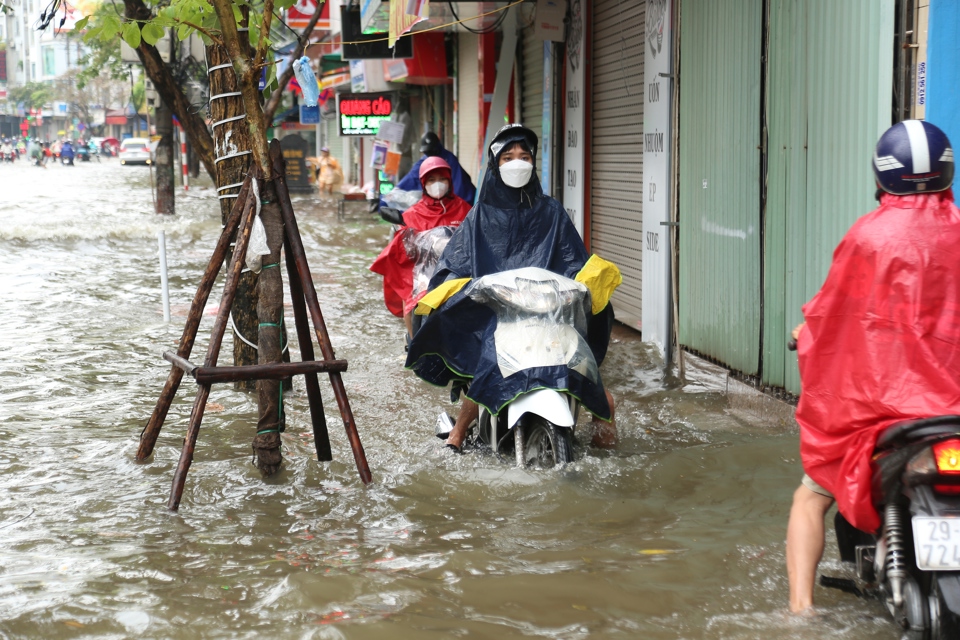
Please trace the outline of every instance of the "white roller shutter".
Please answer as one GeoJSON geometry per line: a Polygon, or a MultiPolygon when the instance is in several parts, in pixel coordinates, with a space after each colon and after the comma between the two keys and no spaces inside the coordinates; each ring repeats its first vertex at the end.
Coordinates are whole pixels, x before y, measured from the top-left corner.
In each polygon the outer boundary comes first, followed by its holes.
{"type": "Polygon", "coordinates": [[[543,90],[543,78],[544,60],[543,53],[544,41],[534,38],[534,29],[530,27],[522,30],[522,45],[521,58],[522,68],[521,105],[520,122],[536,133],[538,140],[542,140],[543,90]]]}
{"type": "Polygon", "coordinates": [[[461,165],[471,177],[475,185],[479,174],[480,148],[482,141],[479,134],[480,128],[480,104],[478,35],[469,33],[458,33],[458,94],[457,98],[458,118],[458,147],[456,154],[461,165]]]}
{"type": "Polygon", "coordinates": [[[624,281],[612,298],[618,320],[636,329],[641,329],[643,118],[645,1],[594,0],[593,32],[590,201],[591,251],[619,266],[624,281]]]}

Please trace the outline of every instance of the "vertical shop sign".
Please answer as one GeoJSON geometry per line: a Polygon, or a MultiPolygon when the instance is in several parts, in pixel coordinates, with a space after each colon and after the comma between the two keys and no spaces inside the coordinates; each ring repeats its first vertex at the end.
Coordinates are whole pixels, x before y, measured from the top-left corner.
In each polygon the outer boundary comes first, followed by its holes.
{"type": "Polygon", "coordinates": [[[540,142],[541,152],[540,164],[541,172],[541,183],[543,191],[546,195],[552,195],[552,182],[551,178],[552,164],[551,160],[553,148],[553,137],[552,133],[553,113],[553,45],[551,41],[544,41],[543,46],[543,96],[541,129],[542,133],[540,142]]]}
{"type": "Polygon", "coordinates": [[[564,113],[565,130],[562,142],[564,146],[563,157],[563,205],[581,236],[584,234],[584,192],[583,187],[584,167],[585,93],[584,71],[585,61],[585,29],[583,8],[584,0],[572,0],[570,7],[570,21],[566,47],[564,113]]]}
{"type": "Polygon", "coordinates": [[[671,299],[669,227],[661,224],[670,220],[669,185],[670,168],[672,84],[671,55],[672,50],[670,0],[647,0],[644,67],[643,184],[642,228],[644,232],[642,254],[642,323],[644,340],[656,343],[663,349],[667,348],[670,332],[671,299]]]}

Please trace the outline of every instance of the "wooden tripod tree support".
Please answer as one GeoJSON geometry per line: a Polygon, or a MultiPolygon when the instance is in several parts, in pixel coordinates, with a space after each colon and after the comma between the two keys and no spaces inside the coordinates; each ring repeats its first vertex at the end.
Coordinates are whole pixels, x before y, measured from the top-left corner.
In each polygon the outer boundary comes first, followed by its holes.
{"type": "Polygon", "coordinates": [[[152,454],[170,406],[185,372],[191,375],[199,385],[167,507],[174,511],[178,509],[195,448],[211,384],[241,380],[280,379],[304,374],[318,461],[330,461],[332,457],[317,373],[328,373],[361,480],[368,484],[372,479],[340,373],[347,369],[347,362],[336,358],[326,329],[287,188],[284,163],[278,141],[270,144],[270,154],[284,225],[284,244],[289,283],[302,361],[298,362],[229,367],[217,367],[218,356],[243,265],[256,211],[250,175],[246,177],[194,298],[177,352],[166,352],[163,357],[173,364],[154,411],[140,438],[137,460],[144,460],[152,454]],[[189,361],[204,307],[227,254],[231,238],[236,231],[236,246],[228,269],[222,298],[203,366],[197,366],[189,361]],[[315,360],[308,318],[308,310],[323,359],[315,360]]]}

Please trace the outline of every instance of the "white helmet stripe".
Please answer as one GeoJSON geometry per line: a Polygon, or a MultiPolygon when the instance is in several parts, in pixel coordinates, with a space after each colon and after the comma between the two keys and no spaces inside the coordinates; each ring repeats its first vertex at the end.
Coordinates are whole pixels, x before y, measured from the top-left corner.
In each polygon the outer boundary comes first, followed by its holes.
{"type": "Polygon", "coordinates": [[[907,120],[902,122],[906,129],[908,135],[913,163],[913,173],[918,174],[929,173],[931,170],[931,165],[929,149],[925,130],[921,121],[915,120],[907,120]]]}

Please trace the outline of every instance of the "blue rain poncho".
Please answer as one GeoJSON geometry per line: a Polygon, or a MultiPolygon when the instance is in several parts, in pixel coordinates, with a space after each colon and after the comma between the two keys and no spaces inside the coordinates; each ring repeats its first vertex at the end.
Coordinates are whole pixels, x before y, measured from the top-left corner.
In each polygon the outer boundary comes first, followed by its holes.
{"type": "MultiPolygon", "coordinates": [[[[544,194],[535,175],[524,188],[512,188],[503,183],[498,168],[499,153],[514,142],[523,142],[535,157],[536,135],[527,129],[515,126],[501,131],[492,143],[479,200],[449,241],[430,283],[431,290],[449,280],[480,277],[522,267],[537,267],[573,279],[590,257],[578,232],[560,202],[544,194]]],[[[410,344],[406,365],[425,381],[442,386],[452,382],[470,383],[466,396],[496,414],[519,394],[539,388],[567,390],[580,399],[590,412],[604,419],[610,419],[610,410],[599,377],[595,383],[567,366],[535,367],[504,377],[500,374],[493,336],[497,325],[497,316],[491,308],[470,298],[466,286],[428,316],[410,344]]],[[[613,320],[613,308],[607,305],[601,312],[588,318],[585,338],[599,366],[605,356],[613,320]]]]}

